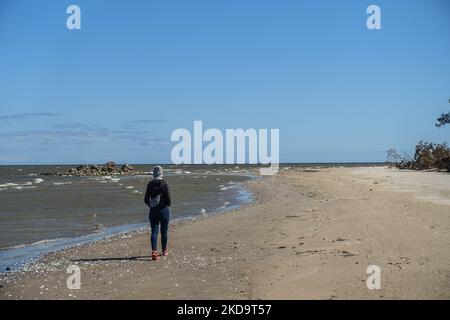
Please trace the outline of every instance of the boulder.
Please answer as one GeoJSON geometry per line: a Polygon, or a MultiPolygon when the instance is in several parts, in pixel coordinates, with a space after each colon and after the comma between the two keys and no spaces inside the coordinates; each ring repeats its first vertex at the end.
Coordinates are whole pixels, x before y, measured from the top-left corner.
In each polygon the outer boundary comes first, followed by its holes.
{"type": "Polygon", "coordinates": [[[135,170],[134,169],[132,166],[131,166],[127,164],[124,164],[121,169],[121,171],[127,173],[135,170]]]}
{"type": "Polygon", "coordinates": [[[111,172],[113,172],[117,170],[117,168],[115,162],[111,161],[109,162],[107,162],[104,167],[106,168],[106,171],[111,172]]]}
{"type": "Polygon", "coordinates": [[[91,165],[90,168],[90,170],[95,172],[100,171],[100,167],[97,165],[91,165]]]}

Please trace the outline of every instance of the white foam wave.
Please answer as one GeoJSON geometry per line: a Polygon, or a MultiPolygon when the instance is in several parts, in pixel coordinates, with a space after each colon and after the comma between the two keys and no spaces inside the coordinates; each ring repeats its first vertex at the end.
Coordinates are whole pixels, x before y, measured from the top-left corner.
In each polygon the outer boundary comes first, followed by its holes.
{"type": "Polygon", "coordinates": [[[71,182],[53,182],[52,184],[56,186],[63,185],[69,185],[73,183],[71,182]]]}
{"type": "Polygon", "coordinates": [[[5,250],[17,249],[25,247],[36,246],[45,244],[57,241],[63,240],[65,238],[57,238],[53,239],[48,239],[40,240],[36,242],[29,244],[24,244],[7,247],[3,247],[0,249],[5,250]]]}
{"type": "Polygon", "coordinates": [[[19,186],[19,184],[15,183],[7,183],[3,184],[0,184],[1,189],[2,188],[5,188],[19,186]]]}
{"type": "Polygon", "coordinates": [[[37,186],[33,186],[32,183],[33,182],[26,182],[21,184],[15,183],[8,183],[2,184],[0,185],[0,189],[1,191],[6,190],[17,189],[15,190],[28,189],[34,188],[37,186]]]}

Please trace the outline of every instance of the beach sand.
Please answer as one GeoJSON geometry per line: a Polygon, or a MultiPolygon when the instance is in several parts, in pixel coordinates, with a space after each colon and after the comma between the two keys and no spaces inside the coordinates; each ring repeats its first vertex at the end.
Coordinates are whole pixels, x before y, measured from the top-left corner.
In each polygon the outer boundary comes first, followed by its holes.
{"type": "Polygon", "coordinates": [[[148,230],[116,236],[90,244],[47,255],[26,272],[0,276],[0,299],[7,299],[417,299],[450,299],[450,175],[446,173],[401,171],[384,167],[361,167],[357,168],[330,168],[281,172],[277,175],[247,182],[246,187],[254,193],[256,201],[239,209],[172,225],[170,233],[170,255],[157,262],[150,261],[148,230]],[[81,269],[81,290],[69,290],[66,286],[66,267],[76,263],[81,269]],[[369,265],[378,265],[381,270],[381,290],[369,290],[366,285],[367,276],[366,270],[369,265]]]}

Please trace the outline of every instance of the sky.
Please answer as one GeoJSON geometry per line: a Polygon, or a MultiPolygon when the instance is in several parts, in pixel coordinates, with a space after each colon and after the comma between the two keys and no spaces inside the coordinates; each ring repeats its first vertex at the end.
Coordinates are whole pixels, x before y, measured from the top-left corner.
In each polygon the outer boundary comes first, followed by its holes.
{"type": "Polygon", "coordinates": [[[446,0],[353,1],[249,0],[174,0],[170,1],[76,0],[0,0],[0,164],[45,164],[100,163],[113,160],[119,163],[171,163],[170,152],[175,143],[170,141],[171,132],[180,127],[193,131],[193,120],[202,120],[204,129],[263,128],[280,130],[280,162],[354,162],[385,161],[388,148],[411,153],[419,139],[442,143],[450,139],[450,127],[435,128],[436,117],[450,109],[450,2],[446,0]],[[381,8],[381,30],[370,30],[366,27],[367,7],[373,3],[381,8]],[[73,3],[81,8],[81,30],[68,30],[66,8],[73,3]]]}

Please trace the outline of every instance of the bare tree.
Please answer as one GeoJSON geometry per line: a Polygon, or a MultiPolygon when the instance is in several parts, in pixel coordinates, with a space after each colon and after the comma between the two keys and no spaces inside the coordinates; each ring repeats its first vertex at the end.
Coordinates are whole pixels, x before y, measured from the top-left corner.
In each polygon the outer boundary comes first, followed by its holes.
{"type": "Polygon", "coordinates": [[[386,162],[390,164],[391,166],[395,166],[401,168],[409,168],[413,166],[412,157],[405,152],[403,150],[402,154],[398,153],[396,149],[390,148],[392,149],[387,150],[387,158],[386,162]]]}
{"type": "Polygon", "coordinates": [[[402,161],[403,160],[401,155],[396,151],[397,150],[392,148],[388,150],[387,151],[387,159],[386,161],[391,164],[396,164],[402,161]]]}

